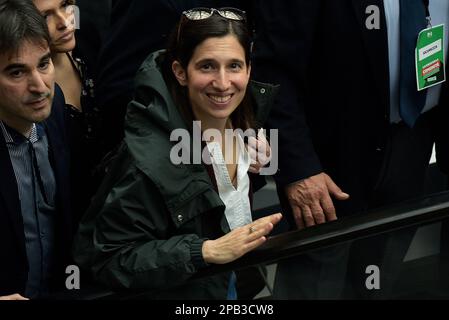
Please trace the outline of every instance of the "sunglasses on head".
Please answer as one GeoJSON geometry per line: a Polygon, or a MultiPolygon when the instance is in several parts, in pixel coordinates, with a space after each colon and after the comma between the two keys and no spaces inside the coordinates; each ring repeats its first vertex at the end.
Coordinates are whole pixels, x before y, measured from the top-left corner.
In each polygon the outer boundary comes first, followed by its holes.
{"type": "Polygon", "coordinates": [[[217,13],[222,17],[231,20],[240,21],[244,21],[246,18],[246,12],[236,8],[227,7],[217,9],[213,8],[198,7],[200,8],[194,8],[183,12],[183,16],[190,20],[202,20],[210,18],[213,14],[217,13]]]}
{"type": "Polygon", "coordinates": [[[197,7],[199,8],[194,8],[187,10],[182,13],[182,18],[178,26],[177,37],[177,42],[179,42],[180,34],[184,19],[195,21],[204,20],[209,18],[215,14],[219,14],[223,18],[234,21],[246,21],[246,15],[245,11],[235,8],[230,7],[218,8],[220,9],[201,7],[197,7]]]}

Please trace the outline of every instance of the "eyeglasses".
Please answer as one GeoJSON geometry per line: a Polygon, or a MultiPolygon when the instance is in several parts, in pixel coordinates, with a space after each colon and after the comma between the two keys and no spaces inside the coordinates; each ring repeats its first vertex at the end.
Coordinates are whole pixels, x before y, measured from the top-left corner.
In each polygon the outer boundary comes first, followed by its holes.
{"type": "Polygon", "coordinates": [[[235,8],[230,7],[218,8],[220,9],[201,7],[197,7],[199,8],[194,8],[187,10],[182,13],[182,18],[178,25],[177,36],[177,41],[179,44],[180,35],[182,26],[184,22],[184,18],[192,21],[196,21],[208,19],[216,13],[222,17],[229,20],[237,21],[241,21],[246,22],[246,15],[245,11],[235,8]]]}
{"type": "Polygon", "coordinates": [[[237,21],[242,21],[246,20],[246,15],[245,11],[236,8],[228,7],[216,9],[212,8],[198,7],[200,8],[194,8],[183,12],[183,15],[190,20],[202,20],[210,18],[214,13],[217,13],[224,18],[237,21]]]}

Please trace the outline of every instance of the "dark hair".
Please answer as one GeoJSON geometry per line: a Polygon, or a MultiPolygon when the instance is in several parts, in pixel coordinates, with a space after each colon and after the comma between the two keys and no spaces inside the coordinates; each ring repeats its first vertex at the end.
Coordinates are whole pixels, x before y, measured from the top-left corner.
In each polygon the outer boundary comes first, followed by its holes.
{"type": "Polygon", "coordinates": [[[26,40],[43,46],[50,45],[51,41],[47,25],[45,20],[34,5],[31,0],[0,0],[0,53],[17,52],[22,44],[26,40]]]}
{"type": "MultiPolygon", "coordinates": [[[[243,48],[245,53],[245,61],[248,66],[250,65],[251,49],[251,36],[246,25],[245,21],[240,21],[230,20],[222,17],[218,14],[214,13],[211,17],[203,20],[189,20],[183,16],[174,29],[169,39],[169,44],[167,50],[167,57],[165,61],[164,76],[169,85],[170,90],[175,102],[180,108],[181,113],[189,125],[194,119],[194,115],[188,97],[187,88],[180,85],[174,76],[171,67],[172,63],[177,60],[185,70],[186,70],[197,46],[206,40],[213,37],[224,37],[228,35],[234,35],[243,48]]],[[[244,98],[240,105],[232,114],[230,118],[234,127],[245,130],[253,126],[253,110],[248,89],[244,98]]]]}

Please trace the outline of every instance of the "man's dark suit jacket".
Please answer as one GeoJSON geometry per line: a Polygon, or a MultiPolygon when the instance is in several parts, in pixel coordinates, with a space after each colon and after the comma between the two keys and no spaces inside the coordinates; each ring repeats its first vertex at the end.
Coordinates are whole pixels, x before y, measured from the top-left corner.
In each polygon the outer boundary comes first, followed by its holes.
{"type": "MultiPolygon", "coordinates": [[[[0,132],[0,296],[18,293],[23,295],[28,275],[28,265],[25,244],[25,239],[22,216],[17,184],[9,154],[3,135],[0,132]]],[[[69,262],[71,231],[69,195],[69,152],[67,147],[64,120],[64,99],[61,90],[56,86],[51,115],[44,123],[49,143],[49,154],[57,185],[57,203],[56,244],[57,274],[54,278],[54,287],[64,286],[63,276],[66,264],[69,262]]]]}
{"type": "MultiPolygon", "coordinates": [[[[381,178],[381,167],[386,156],[385,148],[389,132],[389,69],[386,20],[382,0],[370,0],[272,1],[258,0],[255,7],[255,15],[257,35],[255,41],[255,56],[253,67],[257,80],[282,84],[278,102],[271,115],[271,127],[278,128],[281,142],[279,151],[280,163],[277,181],[281,188],[288,184],[325,171],[346,192],[352,196],[349,200],[337,203],[337,213],[341,215],[366,209],[373,191],[381,178]],[[365,26],[370,14],[365,12],[369,5],[376,5],[379,9],[380,29],[370,30],[365,26]]],[[[449,135],[448,114],[448,87],[446,82],[433,126],[440,167],[448,172],[448,139],[449,135]]]]}

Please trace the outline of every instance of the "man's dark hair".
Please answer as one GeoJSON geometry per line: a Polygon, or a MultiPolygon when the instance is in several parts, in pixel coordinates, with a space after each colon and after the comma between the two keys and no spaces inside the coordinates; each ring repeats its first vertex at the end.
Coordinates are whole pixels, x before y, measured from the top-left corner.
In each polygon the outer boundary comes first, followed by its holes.
{"type": "Polygon", "coordinates": [[[42,46],[50,45],[50,37],[45,19],[41,15],[31,0],[0,0],[0,55],[9,52],[17,52],[24,41],[30,41],[42,46]]]}

